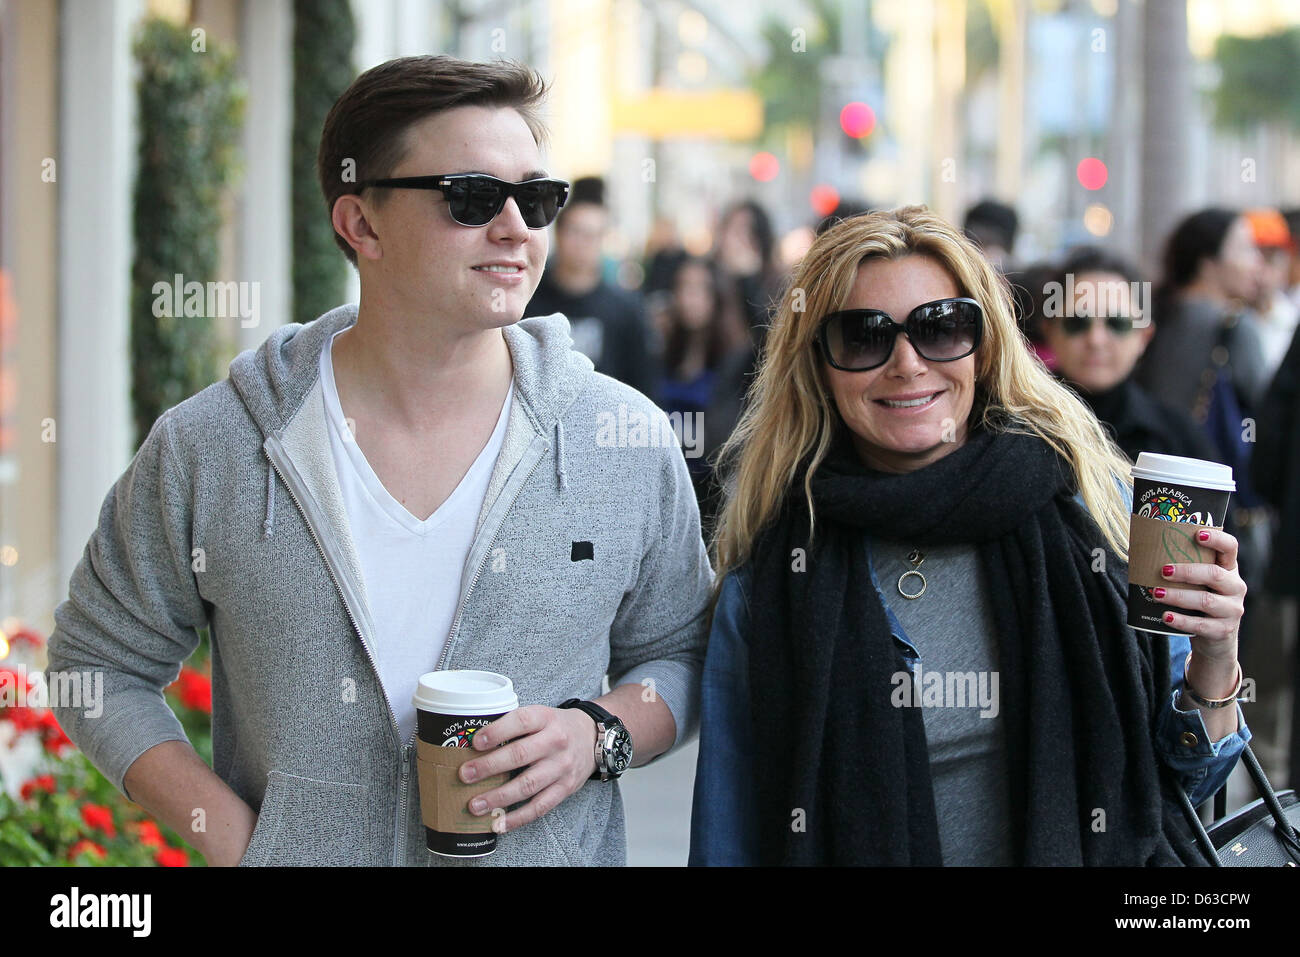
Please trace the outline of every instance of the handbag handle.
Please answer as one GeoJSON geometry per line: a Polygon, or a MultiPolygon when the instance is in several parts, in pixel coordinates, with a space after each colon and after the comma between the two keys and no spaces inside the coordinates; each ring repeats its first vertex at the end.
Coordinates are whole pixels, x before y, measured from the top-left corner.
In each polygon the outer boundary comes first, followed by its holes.
{"type": "MultiPolygon", "coordinates": [[[[1244,746],[1241,758],[1275,822],[1275,832],[1291,854],[1300,860],[1300,837],[1287,819],[1272,787],[1248,742],[1244,746]]],[[[1215,867],[1224,866],[1200,818],[1185,791],[1180,786],[1177,790],[1182,808],[1198,845],[1215,867]]]]}

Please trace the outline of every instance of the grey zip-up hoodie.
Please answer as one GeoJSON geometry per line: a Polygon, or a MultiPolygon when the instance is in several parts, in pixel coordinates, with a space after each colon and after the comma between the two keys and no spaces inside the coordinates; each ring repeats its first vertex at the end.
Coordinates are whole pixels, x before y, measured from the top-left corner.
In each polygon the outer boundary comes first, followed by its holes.
{"type": "MultiPolygon", "coordinates": [[[[543,818],[501,836],[496,854],[462,863],[426,852],[412,738],[403,742],[372,660],[375,635],[326,431],[318,364],[326,338],[357,320],[351,304],[304,325],[288,324],[231,363],[229,376],[164,413],[106,499],[49,641],[50,672],[103,672],[102,713],[64,705],[54,710],[66,733],[119,790],[134,759],[161,741],[188,739],[162,695],[208,625],[213,655],[213,770],[260,815],[242,864],[408,865],[483,864],[624,864],[626,855],[623,809],[617,782],[590,781],[543,818]]],[[[664,414],[639,392],[593,371],[591,361],[573,349],[563,315],[524,320],[503,330],[514,364],[515,397],[463,574],[459,604],[438,667],[492,670],[512,677],[521,703],[555,706],[569,697],[596,698],[607,673],[612,685],[635,681],[667,703],[678,725],[674,748],[695,736],[708,598],[712,577],[687,468],[664,414]]]]}

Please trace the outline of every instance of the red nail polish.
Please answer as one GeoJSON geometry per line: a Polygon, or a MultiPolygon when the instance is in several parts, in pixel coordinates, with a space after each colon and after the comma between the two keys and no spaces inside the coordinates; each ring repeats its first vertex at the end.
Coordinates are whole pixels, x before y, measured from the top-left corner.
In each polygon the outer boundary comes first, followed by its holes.
{"type": "Polygon", "coordinates": [[[1166,591],[1163,587],[1157,587],[1153,589],[1153,596],[1157,599],[1162,599],[1165,597],[1166,591]]]}
{"type": "Polygon", "coordinates": [[[1169,577],[1173,575],[1175,569],[1175,565],[1169,564],[1163,566],[1162,573],[1165,577],[1169,577]]]}
{"type": "Polygon", "coordinates": [[[1173,620],[1173,613],[1165,613],[1164,618],[1165,623],[1172,624],[1173,620]]]}
{"type": "Polygon", "coordinates": [[[1210,536],[1208,531],[1200,531],[1197,536],[1198,540],[1202,542],[1207,542],[1210,536]]]}

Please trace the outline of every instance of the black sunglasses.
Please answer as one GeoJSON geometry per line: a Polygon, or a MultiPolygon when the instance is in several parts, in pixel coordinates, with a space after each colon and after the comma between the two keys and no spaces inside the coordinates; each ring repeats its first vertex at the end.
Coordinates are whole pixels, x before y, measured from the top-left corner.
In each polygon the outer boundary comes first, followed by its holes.
{"type": "Polygon", "coordinates": [[[834,312],[824,317],[818,333],[817,341],[830,365],[842,371],[864,371],[881,366],[888,361],[898,335],[905,333],[917,353],[926,361],[941,362],[954,361],[973,354],[982,339],[983,312],[977,301],[964,297],[935,300],[916,307],[901,324],[881,310],[855,309],[834,312]]]}
{"type": "Polygon", "coordinates": [[[411,188],[441,191],[447,199],[450,216],[458,224],[470,227],[486,226],[502,211],[508,198],[514,197],[526,226],[530,229],[542,229],[553,222],[568,196],[569,183],[561,180],[542,178],[510,183],[488,175],[468,173],[369,180],[358,183],[359,187],[411,188]]]}
{"type": "Polygon", "coordinates": [[[1068,336],[1076,336],[1087,332],[1092,326],[1095,318],[1103,318],[1108,329],[1117,336],[1124,336],[1129,334],[1134,330],[1135,319],[1131,316],[1116,316],[1094,317],[1083,315],[1061,317],[1061,329],[1068,336]]]}

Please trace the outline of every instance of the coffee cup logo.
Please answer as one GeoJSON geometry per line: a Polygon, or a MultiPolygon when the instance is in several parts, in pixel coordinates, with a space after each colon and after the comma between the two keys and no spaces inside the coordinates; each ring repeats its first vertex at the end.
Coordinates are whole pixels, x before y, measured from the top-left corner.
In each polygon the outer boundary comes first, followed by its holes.
{"type": "Polygon", "coordinates": [[[441,746],[446,747],[468,748],[472,746],[472,740],[474,733],[484,725],[480,723],[463,721],[451,724],[443,730],[446,737],[441,746]]]}
{"type": "Polygon", "coordinates": [[[1142,503],[1136,513],[1138,517],[1181,523],[1204,525],[1213,524],[1210,514],[1205,510],[1194,511],[1190,497],[1180,490],[1166,487],[1156,487],[1148,491],[1142,498],[1142,503]]]}

